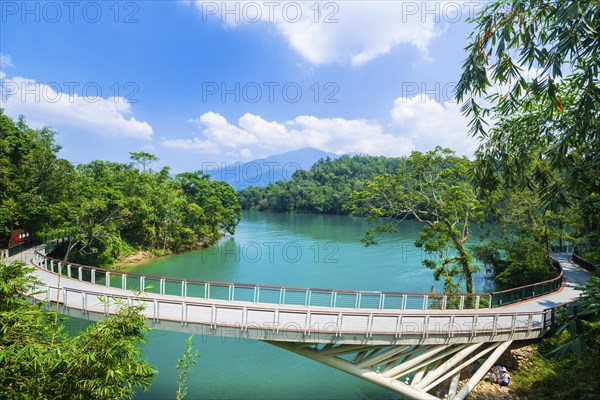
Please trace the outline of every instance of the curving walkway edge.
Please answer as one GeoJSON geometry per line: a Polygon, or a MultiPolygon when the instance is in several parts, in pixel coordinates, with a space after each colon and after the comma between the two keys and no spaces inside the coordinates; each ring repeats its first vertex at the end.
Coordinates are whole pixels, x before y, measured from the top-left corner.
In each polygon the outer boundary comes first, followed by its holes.
{"type": "MultiPolygon", "coordinates": [[[[311,359],[373,383],[410,399],[421,400],[442,400],[440,387],[447,391],[444,399],[463,400],[514,340],[539,338],[547,332],[552,322],[552,308],[576,301],[580,295],[580,286],[592,275],[572,262],[569,254],[553,253],[563,270],[563,285],[558,291],[505,306],[495,308],[458,310],[407,310],[348,308],[263,303],[143,293],[90,283],[45,270],[35,251],[44,250],[42,245],[11,257],[31,262],[40,281],[38,288],[42,293],[33,295],[34,301],[46,300],[45,306],[55,310],[58,304],[61,313],[84,319],[100,319],[116,312],[115,297],[129,304],[144,304],[143,312],[151,328],[226,337],[260,340],[311,359]],[[473,365],[478,366],[466,384],[458,390],[462,370],[473,370],[473,365]]],[[[82,272],[68,265],[66,274],[77,275],[82,272]]],[[[187,294],[186,287],[182,284],[182,293],[187,294]]]]}

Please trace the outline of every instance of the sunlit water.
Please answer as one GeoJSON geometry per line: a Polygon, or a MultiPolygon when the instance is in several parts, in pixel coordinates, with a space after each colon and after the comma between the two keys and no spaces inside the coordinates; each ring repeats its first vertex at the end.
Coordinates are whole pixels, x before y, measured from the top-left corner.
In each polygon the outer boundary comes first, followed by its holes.
{"type": "MultiPolygon", "coordinates": [[[[360,241],[364,234],[373,224],[363,219],[344,216],[277,214],[245,212],[243,222],[238,226],[235,236],[226,238],[216,247],[160,259],[136,268],[137,273],[228,282],[268,284],[320,288],[419,292],[432,290],[442,291],[442,284],[433,279],[431,272],[420,263],[425,255],[412,245],[422,226],[414,222],[403,223],[400,232],[383,240],[378,246],[365,247],[360,241]]],[[[367,382],[280,349],[258,341],[235,338],[233,334],[226,338],[196,335],[193,341],[195,348],[200,351],[200,359],[188,381],[188,399],[398,399],[398,396],[367,382]]],[[[150,333],[144,351],[144,357],[159,370],[149,393],[139,393],[138,399],[174,399],[177,387],[176,363],[183,353],[187,334],[154,330],[150,333]]],[[[481,273],[475,276],[476,291],[490,291],[494,286],[481,273]]]]}

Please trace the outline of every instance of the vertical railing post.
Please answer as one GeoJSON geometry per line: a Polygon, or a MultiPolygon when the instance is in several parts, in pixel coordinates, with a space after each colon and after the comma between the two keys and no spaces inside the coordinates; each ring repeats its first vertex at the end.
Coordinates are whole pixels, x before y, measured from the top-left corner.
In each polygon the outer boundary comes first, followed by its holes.
{"type": "Polygon", "coordinates": [[[83,314],[86,314],[87,312],[87,299],[86,292],[82,291],[81,293],[82,297],[82,310],[83,314]]]}
{"type": "Polygon", "coordinates": [[[97,270],[93,269],[91,271],[91,283],[94,284],[96,283],[96,271],[97,270]]]}
{"type": "Polygon", "coordinates": [[[385,294],[384,293],[380,293],[380,296],[378,309],[382,310],[384,307],[385,298],[385,294]]]}
{"type": "Polygon", "coordinates": [[[61,262],[58,262],[57,265],[58,275],[61,275],[62,277],[62,266],[61,262]]]}
{"type": "Polygon", "coordinates": [[[54,270],[54,260],[51,260],[50,265],[50,269],[52,273],[56,272],[54,270]]]}
{"type": "Polygon", "coordinates": [[[477,310],[479,309],[480,301],[480,296],[478,295],[476,296],[475,305],[475,309],[477,310]]]}
{"type": "Polygon", "coordinates": [[[108,271],[106,271],[105,276],[105,285],[106,287],[110,287],[110,282],[111,284],[110,279],[111,279],[110,276],[110,272],[108,271]]]}
{"type": "Polygon", "coordinates": [[[422,310],[427,310],[428,303],[428,299],[429,297],[426,293],[424,296],[423,294],[422,310]]]}
{"type": "Polygon", "coordinates": [[[78,268],[78,280],[81,281],[83,280],[82,271],[83,268],[80,265],[78,268]]]}
{"type": "Polygon", "coordinates": [[[125,290],[127,289],[127,274],[123,274],[122,276],[122,280],[121,285],[122,283],[122,289],[125,290]]]}
{"type": "Polygon", "coordinates": [[[332,300],[331,307],[334,308],[336,307],[337,297],[337,293],[338,292],[334,291],[332,293],[332,300]]]}
{"type": "Polygon", "coordinates": [[[164,295],[165,293],[165,278],[161,278],[160,280],[159,287],[159,294],[164,295]]]}
{"type": "Polygon", "coordinates": [[[67,264],[67,274],[69,278],[72,278],[71,264],[67,264]]]}
{"type": "Polygon", "coordinates": [[[142,292],[146,291],[145,290],[145,276],[143,275],[141,276],[140,277],[139,290],[142,292]]]}
{"type": "Polygon", "coordinates": [[[254,291],[254,303],[257,303],[259,301],[260,295],[260,288],[259,286],[255,286],[254,291]]]}

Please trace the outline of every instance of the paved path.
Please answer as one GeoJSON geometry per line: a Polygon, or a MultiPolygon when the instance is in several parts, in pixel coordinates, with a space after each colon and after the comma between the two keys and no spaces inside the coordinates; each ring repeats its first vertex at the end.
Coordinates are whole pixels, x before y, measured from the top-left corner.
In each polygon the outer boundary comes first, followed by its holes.
{"type": "Polygon", "coordinates": [[[565,282],[561,290],[536,298],[513,304],[501,307],[501,309],[517,312],[524,311],[531,311],[542,310],[554,307],[577,300],[581,292],[579,288],[582,284],[588,281],[592,274],[572,262],[570,254],[562,253],[553,253],[553,257],[561,264],[565,278],[565,282]]]}

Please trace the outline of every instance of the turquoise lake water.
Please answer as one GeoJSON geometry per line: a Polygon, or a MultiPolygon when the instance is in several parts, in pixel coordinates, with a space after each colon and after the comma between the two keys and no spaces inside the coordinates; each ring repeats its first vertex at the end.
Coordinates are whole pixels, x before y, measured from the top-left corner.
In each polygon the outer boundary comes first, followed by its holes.
{"type": "MultiPolygon", "coordinates": [[[[365,247],[360,241],[366,230],[375,225],[363,219],[345,216],[337,216],[246,212],[234,236],[225,238],[213,248],[162,258],[134,269],[138,273],[193,279],[306,287],[362,290],[423,292],[432,290],[442,291],[442,284],[434,280],[431,272],[420,263],[427,256],[412,245],[422,226],[415,222],[404,222],[399,233],[386,238],[377,246],[365,247]]],[[[188,380],[188,399],[398,399],[399,396],[370,383],[259,341],[235,338],[233,334],[226,338],[196,335],[192,342],[200,354],[198,363],[188,380]]],[[[149,393],[139,393],[137,399],[169,399],[175,397],[177,386],[176,362],[183,352],[188,335],[155,330],[150,332],[143,354],[159,371],[149,393]]],[[[488,291],[493,289],[493,283],[481,274],[476,274],[475,281],[476,291],[488,291]]]]}

